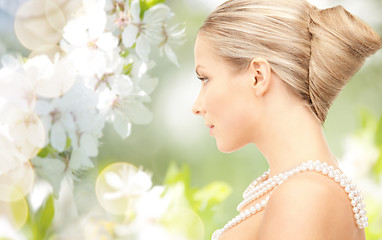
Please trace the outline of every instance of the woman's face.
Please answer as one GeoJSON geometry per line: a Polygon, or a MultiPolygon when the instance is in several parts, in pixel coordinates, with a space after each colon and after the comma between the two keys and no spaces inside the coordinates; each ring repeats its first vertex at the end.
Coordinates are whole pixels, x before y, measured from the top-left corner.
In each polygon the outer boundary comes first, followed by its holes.
{"type": "Polygon", "coordinates": [[[232,152],[240,148],[253,141],[253,134],[255,123],[256,110],[255,105],[255,94],[252,86],[253,82],[253,77],[248,70],[240,71],[235,71],[226,63],[221,60],[213,53],[213,49],[211,43],[199,34],[196,40],[194,51],[195,59],[196,72],[199,78],[203,80],[199,94],[192,108],[193,113],[203,117],[206,125],[210,127],[210,134],[216,138],[218,149],[222,152],[232,152]]]}

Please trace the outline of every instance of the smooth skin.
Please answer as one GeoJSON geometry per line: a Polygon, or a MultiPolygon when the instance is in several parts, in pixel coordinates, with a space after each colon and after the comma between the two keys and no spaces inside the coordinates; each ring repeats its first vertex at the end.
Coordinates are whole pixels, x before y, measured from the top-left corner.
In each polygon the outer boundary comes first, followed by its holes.
{"type": "MultiPolygon", "coordinates": [[[[293,168],[298,165],[309,160],[320,160],[338,168],[337,160],[330,150],[324,135],[320,122],[306,104],[288,89],[287,85],[273,72],[269,63],[265,58],[255,57],[244,71],[237,71],[213,52],[213,44],[199,33],[196,40],[194,49],[196,73],[203,81],[199,94],[192,108],[192,112],[203,117],[207,126],[213,125],[211,135],[215,137],[218,149],[222,152],[229,153],[237,150],[251,143],[255,144],[265,157],[270,167],[270,177],[293,168]]],[[[223,234],[221,239],[236,239],[277,240],[281,239],[308,240],[326,240],[335,239],[358,240],[365,239],[364,229],[358,229],[355,223],[351,206],[346,194],[340,186],[331,179],[318,173],[304,173],[293,176],[278,187],[271,195],[265,210],[247,220],[223,234]]]]}

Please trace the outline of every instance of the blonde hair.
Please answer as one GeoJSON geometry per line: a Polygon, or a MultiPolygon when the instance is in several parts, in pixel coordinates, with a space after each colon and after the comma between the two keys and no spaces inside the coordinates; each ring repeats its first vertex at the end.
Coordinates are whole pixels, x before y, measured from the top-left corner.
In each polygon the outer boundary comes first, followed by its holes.
{"type": "Polygon", "coordinates": [[[277,74],[290,88],[295,94],[304,100],[323,125],[329,108],[334,100],[351,77],[359,70],[366,58],[377,51],[381,46],[381,40],[378,34],[359,18],[351,14],[341,6],[320,10],[310,4],[305,0],[228,0],[211,13],[198,31],[213,43],[216,53],[236,69],[241,70],[245,69],[254,57],[264,57],[270,64],[273,72],[277,74]]]}

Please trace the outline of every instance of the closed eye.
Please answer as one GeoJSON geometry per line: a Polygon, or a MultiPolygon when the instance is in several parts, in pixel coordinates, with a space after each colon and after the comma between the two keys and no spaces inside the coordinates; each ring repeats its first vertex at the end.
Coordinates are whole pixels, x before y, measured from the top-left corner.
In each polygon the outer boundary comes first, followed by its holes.
{"type": "Polygon", "coordinates": [[[197,78],[201,81],[202,81],[203,84],[206,84],[208,82],[208,78],[197,76],[197,78]]]}

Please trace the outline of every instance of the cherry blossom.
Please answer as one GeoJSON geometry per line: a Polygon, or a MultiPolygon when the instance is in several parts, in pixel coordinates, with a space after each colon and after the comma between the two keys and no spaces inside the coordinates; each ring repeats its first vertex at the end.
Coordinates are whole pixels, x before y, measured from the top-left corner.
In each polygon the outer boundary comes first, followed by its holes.
{"type": "Polygon", "coordinates": [[[134,0],[131,4],[131,10],[130,8],[131,16],[132,20],[124,30],[122,36],[123,44],[128,48],[132,47],[136,42],[136,51],[138,56],[142,59],[147,62],[149,54],[151,51],[151,44],[158,44],[164,39],[162,26],[165,19],[170,16],[170,10],[168,6],[164,4],[158,4],[152,7],[145,12],[142,21],[140,18],[140,6],[138,0],[134,0]]]}

